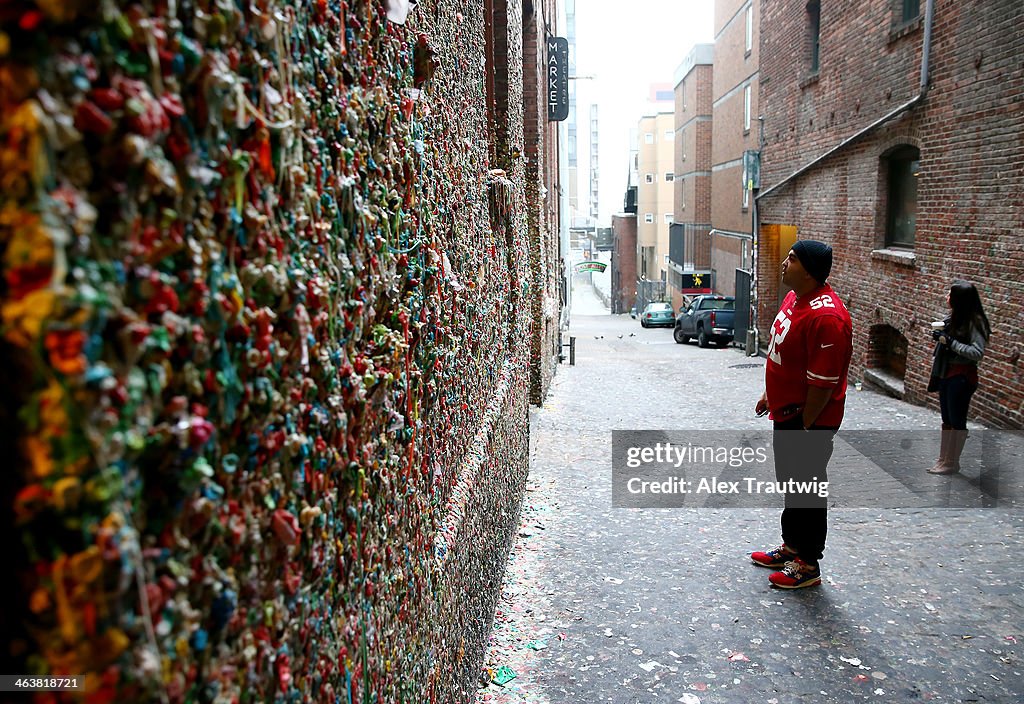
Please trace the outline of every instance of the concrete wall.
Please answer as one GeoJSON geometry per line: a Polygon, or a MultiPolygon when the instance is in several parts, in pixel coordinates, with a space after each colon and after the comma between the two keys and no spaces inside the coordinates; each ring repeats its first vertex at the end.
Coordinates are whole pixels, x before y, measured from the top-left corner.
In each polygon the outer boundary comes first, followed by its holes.
{"type": "MultiPolygon", "coordinates": [[[[523,17],[520,3],[421,0],[404,25],[388,24],[383,3],[270,2],[194,14],[193,4],[176,5],[179,17],[151,16],[139,5],[114,18],[78,4],[9,10],[23,27],[0,62],[0,159],[5,165],[0,244],[4,264],[2,448],[10,463],[0,484],[9,547],[2,628],[12,671],[86,675],[94,701],[212,700],[405,701],[470,701],[526,477],[530,318],[537,295],[551,297],[553,229],[528,230],[553,216],[537,192],[542,176],[527,173],[523,129],[523,17]]],[[[542,332],[541,363],[550,354],[550,333],[542,332]]]]}

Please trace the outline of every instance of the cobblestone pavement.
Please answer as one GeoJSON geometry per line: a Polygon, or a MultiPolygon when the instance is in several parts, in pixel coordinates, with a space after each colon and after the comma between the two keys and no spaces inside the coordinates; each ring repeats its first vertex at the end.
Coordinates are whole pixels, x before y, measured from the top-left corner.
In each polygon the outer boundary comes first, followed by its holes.
{"type": "MultiPolygon", "coordinates": [[[[707,349],[673,343],[670,329],[643,329],[627,316],[575,316],[570,332],[577,337],[576,366],[560,365],[545,406],[532,412],[531,471],[519,535],[513,550],[485,664],[495,680],[516,675],[502,687],[493,683],[478,690],[477,702],[682,702],[686,704],[890,701],[1024,702],[1020,639],[1024,639],[1022,573],[1019,556],[1024,516],[1014,505],[1022,472],[1019,443],[1001,458],[998,505],[991,508],[924,508],[944,492],[984,499],[978,466],[965,466],[962,477],[933,477],[923,472],[934,458],[919,449],[884,470],[885,456],[863,470],[893,481],[866,494],[907,497],[894,508],[832,508],[822,587],[789,592],[770,589],[766,570],[749,563],[748,552],[778,544],[778,508],[613,509],[611,497],[612,429],[768,429],[767,421],[754,417],[753,406],[763,387],[763,360],[748,358],[735,348],[707,349]]],[[[937,413],[870,392],[851,389],[844,429],[875,429],[937,437],[937,413]]],[[[839,438],[830,478],[853,472],[855,449],[839,438]]],[[[594,312],[592,304],[577,296],[578,309],[594,312]]]]}

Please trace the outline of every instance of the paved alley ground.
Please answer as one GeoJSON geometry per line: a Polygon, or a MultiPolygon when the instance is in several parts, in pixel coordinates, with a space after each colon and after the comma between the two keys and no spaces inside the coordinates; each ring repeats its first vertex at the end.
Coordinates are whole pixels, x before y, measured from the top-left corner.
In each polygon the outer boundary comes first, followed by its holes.
{"type": "MultiPolygon", "coordinates": [[[[1024,636],[1024,595],[1020,555],[1024,516],[1019,508],[1021,456],[1004,451],[997,491],[983,481],[984,467],[966,464],[962,476],[936,478],[923,472],[934,458],[912,453],[865,464],[855,440],[838,443],[829,478],[859,485],[865,503],[871,494],[899,508],[832,508],[821,587],[792,592],[769,589],[766,570],[750,563],[747,553],[779,544],[778,507],[631,509],[612,507],[612,430],[768,431],[768,421],[754,417],[753,406],[763,387],[763,359],[747,358],[738,348],[706,349],[673,343],[670,329],[646,330],[628,316],[586,315],[602,309],[588,290],[576,291],[571,329],[577,340],[576,366],[560,365],[546,402],[531,418],[531,470],[519,534],[513,550],[485,664],[497,681],[478,690],[477,702],[613,703],[682,702],[686,704],[824,702],[1024,702],[1024,664],[1020,661],[1024,636]],[[952,503],[980,508],[935,508],[944,492],[961,500],[952,503]]],[[[851,386],[844,431],[879,429],[938,436],[937,413],[851,386]]]]}

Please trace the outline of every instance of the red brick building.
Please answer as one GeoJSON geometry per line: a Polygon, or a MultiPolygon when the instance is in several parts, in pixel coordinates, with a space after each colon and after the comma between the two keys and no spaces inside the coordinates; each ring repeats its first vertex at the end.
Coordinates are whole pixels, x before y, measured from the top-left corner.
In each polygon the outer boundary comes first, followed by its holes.
{"type": "Polygon", "coordinates": [[[614,243],[611,262],[611,314],[628,313],[635,302],[636,296],[637,268],[637,216],[635,212],[612,215],[612,224],[614,243]]]}
{"type": "Polygon", "coordinates": [[[712,129],[711,180],[712,185],[711,224],[711,266],[716,293],[735,295],[736,269],[749,270],[752,260],[752,196],[743,183],[743,155],[745,151],[758,149],[759,137],[758,111],[759,75],[759,32],[760,6],[755,0],[715,0],[715,19],[714,70],[712,92],[712,129]]]}
{"type": "Polygon", "coordinates": [[[677,69],[675,91],[674,223],[670,230],[668,282],[674,308],[682,306],[684,287],[693,282],[690,276],[684,284],[684,275],[701,274],[710,281],[711,268],[712,137],[712,98],[714,45],[699,44],[694,46],[677,69]]]}
{"type": "Polygon", "coordinates": [[[762,5],[760,53],[760,111],[765,117],[759,216],[757,323],[763,345],[781,295],[778,272],[788,237],[824,239],[836,248],[832,282],[854,315],[855,347],[851,378],[873,382],[910,401],[935,404],[935,396],[926,392],[932,346],[927,323],[946,314],[945,295],[954,278],[965,278],[977,284],[994,330],[981,370],[981,385],[972,406],[974,416],[997,425],[1020,428],[1024,419],[1024,362],[1021,358],[1024,299],[1024,243],[1019,235],[1024,227],[1024,37],[1024,4],[1017,0],[965,3],[948,0],[866,0],[855,5],[782,0],[762,5]]]}

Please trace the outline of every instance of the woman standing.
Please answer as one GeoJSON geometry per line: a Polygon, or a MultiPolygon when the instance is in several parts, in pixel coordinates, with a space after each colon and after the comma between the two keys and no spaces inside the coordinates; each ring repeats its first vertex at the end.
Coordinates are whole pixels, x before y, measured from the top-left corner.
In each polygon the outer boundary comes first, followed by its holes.
{"type": "Polygon", "coordinates": [[[955,280],[946,298],[951,313],[944,321],[943,329],[932,331],[937,342],[935,350],[929,391],[939,391],[942,426],[940,457],[934,466],[927,471],[934,474],[954,474],[960,471],[959,460],[968,434],[966,427],[968,409],[971,398],[978,386],[977,364],[982,358],[991,330],[976,287],[968,281],[955,280]]]}

